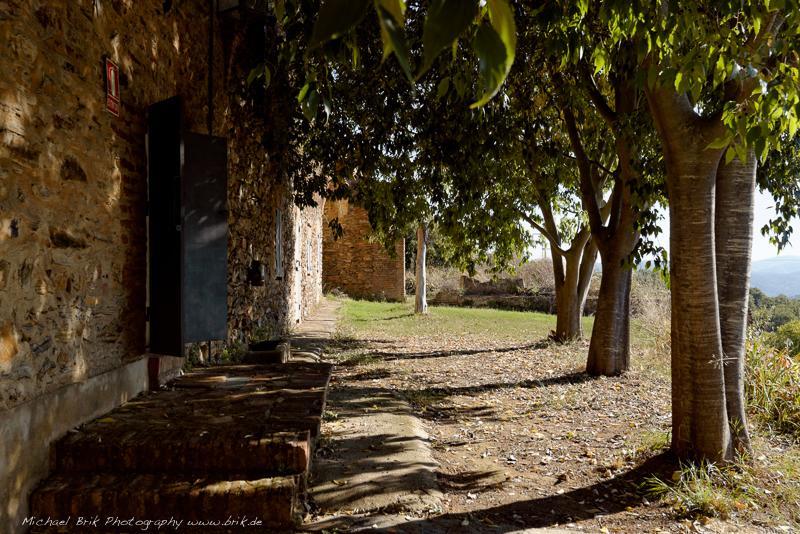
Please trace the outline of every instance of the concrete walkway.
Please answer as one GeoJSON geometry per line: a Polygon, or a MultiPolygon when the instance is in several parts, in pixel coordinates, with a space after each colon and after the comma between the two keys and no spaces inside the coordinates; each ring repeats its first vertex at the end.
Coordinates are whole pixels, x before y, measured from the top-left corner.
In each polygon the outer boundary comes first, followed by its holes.
{"type": "MultiPolygon", "coordinates": [[[[419,517],[441,511],[441,495],[435,475],[437,464],[433,459],[427,434],[409,405],[390,393],[380,394],[365,391],[333,380],[329,392],[327,409],[334,419],[325,425],[321,438],[328,453],[315,459],[309,493],[318,515],[314,521],[305,525],[307,530],[324,530],[332,528],[356,529],[359,520],[368,522],[371,529],[376,521],[393,523],[411,514],[419,517]]],[[[324,355],[325,345],[335,332],[340,302],[325,299],[312,317],[296,329],[292,337],[292,358],[324,355]]]]}
{"type": "Polygon", "coordinates": [[[319,361],[324,353],[326,347],[330,342],[336,331],[339,310],[342,302],[328,298],[323,297],[313,313],[292,331],[291,340],[292,354],[290,358],[294,361],[319,361]]]}
{"type": "MultiPolygon", "coordinates": [[[[421,422],[407,403],[390,392],[376,393],[375,387],[365,390],[333,375],[328,395],[327,411],[329,420],[323,424],[318,445],[324,451],[314,459],[308,491],[315,517],[306,520],[301,532],[361,531],[415,534],[446,534],[459,532],[491,532],[551,534],[569,532],[557,529],[535,529],[521,530],[513,525],[496,525],[497,530],[459,518],[440,515],[442,494],[437,481],[436,470],[438,466],[433,457],[428,436],[421,422]]],[[[335,334],[341,301],[325,299],[312,317],[296,329],[292,338],[292,358],[303,357],[324,358],[326,345],[335,334]]]]}

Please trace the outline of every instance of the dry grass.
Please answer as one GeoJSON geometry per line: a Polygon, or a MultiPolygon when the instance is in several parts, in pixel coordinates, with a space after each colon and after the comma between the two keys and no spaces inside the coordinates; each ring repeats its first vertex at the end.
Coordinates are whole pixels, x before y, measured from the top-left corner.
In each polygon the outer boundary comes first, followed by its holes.
{"type": "Polygon", "coordinates": [[[745,383],[749,407],[756,417],[759,423],[772,431],[786,434],[800,443],[800,358],[792,357],[786,349],[775,349],[768,346],[756,337],[748,341],[747,354],[747,378],[745,383]]]}

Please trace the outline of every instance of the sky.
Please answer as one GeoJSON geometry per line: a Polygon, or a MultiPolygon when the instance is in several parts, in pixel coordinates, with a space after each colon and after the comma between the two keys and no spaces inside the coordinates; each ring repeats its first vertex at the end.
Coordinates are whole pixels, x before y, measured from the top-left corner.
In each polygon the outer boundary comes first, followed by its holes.
{"type": "MultiPolygon", "coordinates": [[[[775,257],[778,254],[775,246],[769,243],[768,238],[761,235],[760,229],[775,215],[774,210],[774,202],[770,195],[758,192],[756,199],[756,212],[755,221],[756,235],[754,236],[753,255],[753,261],[775,257]]],[[[780,253],[780,255],[795,255],[800,254],[800,246],[790,246],[780,253]]],[[[800,232],[794,234],[791,243],[799,242],[800,236],[800,232]]],[[[800,221],[795,220],[792,224],[793,228],[797,228],[800,221]]]]}
{"type": "MultiPolygon", "coordinates": [[[[756,191],[753,249],[752,261],[756,261],[774,258],[779,255],[776,247],[769,242],[769,238],[761,234],[761,228],[775,216],[773,198],[768,194],[763,193],[756,191]]],[[[781,252],[779,256],[800,256],[800,221],[794,220],[792,225],[797,231],[790,240],[790,244],[781,252]]],[[[662,209],[663,216],[662,225],[662,231],[657,240],[659,244],[669,250],[669,225],[667,209],[662,209]]],[[[531,254],[532,258],[548,256],[547,247],[536,247],[531,254]]]]}
{"type": "MultiPolygon", "coordinates": [[[[774,207],[774,201],[770,195],[757,191],[755,206],[754,236],[752,252],[752,260],[755,261],[773,258],[778,256],[777,248],[769,242],[769,237],[761,235],[761,228],[775,216],[774,207]]],[[[800,221],[794,220],[792,226],[798,230],[790,240],[791,244],[780,252],[780,256],[800,255],[800,245],[791,245],[800,242],[800,221]]],[[[662,227],[664,231],[659,237],[658,242],[668,250],[669,234],[668,216],[665,211],[664,223],[662,227]]]]}

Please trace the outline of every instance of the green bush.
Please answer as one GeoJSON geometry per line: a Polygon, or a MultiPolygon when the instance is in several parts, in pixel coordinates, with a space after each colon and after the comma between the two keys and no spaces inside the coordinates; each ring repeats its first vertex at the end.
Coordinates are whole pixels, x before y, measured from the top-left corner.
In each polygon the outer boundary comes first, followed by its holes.
{"type": "Polygon", "coordinates": [[[775,333],[770,336],[771,345],[778,349],[786,349],[792,355],[796,356],[800,355],[800,319],[785,323],[779,327],[775,333]]]}

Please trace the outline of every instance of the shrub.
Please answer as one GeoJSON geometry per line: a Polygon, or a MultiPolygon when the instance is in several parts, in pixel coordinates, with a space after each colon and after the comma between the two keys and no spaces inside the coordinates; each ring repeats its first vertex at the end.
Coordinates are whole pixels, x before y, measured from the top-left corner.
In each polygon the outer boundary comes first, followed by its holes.
{"type": "Polygon", "coordinates": [[[786,349],[778,349],[764,345],[762,338],[754,338],[748,344],[745,388],[749,406],[760,422],[773,430],[789,434],[800,440],[800,360],[791,356],[786,349]]]}
{"type": "Polygon", "coordinates": [[[644,322],[651,323],[660,331],[666,323],[666,331],[669,332],[670,310],[670,290],[657,272],[639,269],[632,272],[631,297],[631,314],[644,322]]]}
{"type": "Polygon", "coordinates": [[[783,325],[793,321],[800,320],[800,298],[791,299],[783,295],[772,297],[768,296],[756,288],[751,288],[750,303],[750,326],[768,332],[774,332],[783,325]]]}
{"type": "Polygon", "coordinates": [[[786,323],[779,327],[775,333],[770,336],[770,341],[772,346],[778,349],[786,349],[792,355],[796,356],[800,355],[800,318],[786,323]]]}
{"type": "Polygon", "coordinates": [[[520,265],[517,270],[520,277],[522,277],[526,288],[529,288],[534,291],[540,291],[538,290],[553,292],[555,285],[552,260],[545,258],[530,261],[520,265]]]}

